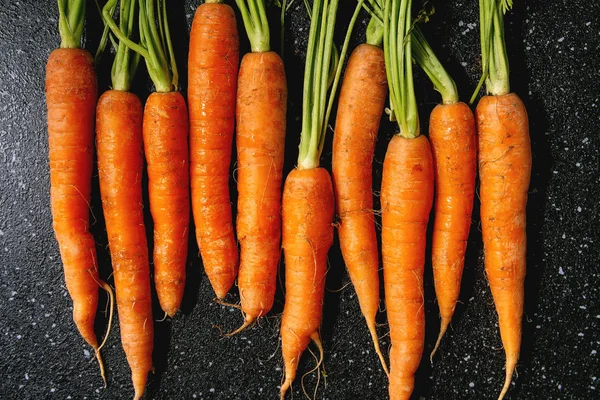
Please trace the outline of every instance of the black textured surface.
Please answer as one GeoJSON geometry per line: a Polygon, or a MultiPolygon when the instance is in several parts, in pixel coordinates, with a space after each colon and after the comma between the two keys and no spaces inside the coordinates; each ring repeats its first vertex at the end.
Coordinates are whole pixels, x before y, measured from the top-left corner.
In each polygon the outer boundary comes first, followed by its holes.
{"type": "MultiPolygon", "coordinates": [[[[533,153],[533,171],[528,212],[529,233],[526,311],[519,375],[509,393],[509,399],[589,399],[598,397],[600,372],[599,252],[597,242],[600,142],[600,89],[597,66],[600,60],[600,2],[516,0],[514,11],[506,17],[506,37],[511,66],[512,89],[522,97],[529,110],[533,153]]],[[[128,368],[120,343],[117,324],[103,352],[110,386],[103,390],[96,362],[77,332],[71,318],[72,305],[65,288],[58,248],[51,227],[44,86],[44,69],[48,54],[59,45],[56,2],[1,2],[0,19],[0,397],[27,399],[129,398],[133,393],[128,368]]],[[[276,399],[282,371],[278,334],[282,297],[280,290],[274,311],[256,327],[231,338],[223,338],[213,323],[228,331],[242,322],[238,311],[215,304],[195,246],[191,240],[187,290],[181,312],[172,320],[156,322],[155,373],[149,377],[146,399],[276,399]]],[[[459,310],[432,368],[425,358],[418,373],[414,399],[481,399],[497,397],[504,374],[502,352],[493,305],[482,266],[478,211],[475,212],[459,310]]],[[[326,295],[323,328],[327,377],[318,390],[318,399],[386,399],[386,380],[374,355],[352,286],[326,295]]],[[[456,80],[463,100],[468,98],[479,74],[477,1],[432,1],[438,10],[424,31],[456,80]]],[[[286,59],[290,94],[287,169],[292,168],[297,154],[303,62],[308,22],[300,0],[295,1],[286,24],[286,59]]],[[[198,0],[170,3],[171,21],[185,94],[188,31],[198,0]]],[[[110,263],[96,177],[92,205],[97,221],[93,228],[103,278],[110,279],[110,263]]],[[[421,73],[417,73],[417,87],[423,131],[427,128],[428,113],[439,99],[421,73]]],[[[432,348],[438,324],[429,264],[426,282],[427,352],[432,348]]],[[[331,249],[328,289],[338,289],[348,281],[338,248],[331,249]]],[[[394,126],[383,123],[375,161],[376,194],[380,185],[381,163],[394,126]]],[[[99,36],[99,16],[90,0],[86,46],[94,52],[99,36]]],[[[110,70],[108,56],[98,69],[100,93],[107,89],[110,70]]],[[[150,89],[142,72],[133,90],[145,99],[150,89]]],[[[364,40],[365,14],[353,36],[353,46],[364,40]]],[[[308,351],[301,362],[299,377],[315,365],[308,351]]],[[[345,27],[352,4],[344,1],[339,20],[345,27]]],[[[294,386],[294,399],[303,398],[299,378],[294,386]]],[[[316,380],[313,373],[304,380],[311,393],[316,380]]],[[[100,309],[97,334],[102,335],[105,321],[100,309]]],[[[330,135],[322,163],[329,167],[330,135]]],[[[390,339],[382,337],[382,348],[387,349],[390,339]]],[[[235,289],[226,300],[236,303],[235,289]]],[[[380,336],[386,334],[386,325],[379,327],[380,336]]],[[[155,320],[163,318],[155,306],[155,320]]],[[[276,11],[271,25],[278,27],[276,11]]],[[[278,36],[271,41],[277,49],[278,36]]]]}

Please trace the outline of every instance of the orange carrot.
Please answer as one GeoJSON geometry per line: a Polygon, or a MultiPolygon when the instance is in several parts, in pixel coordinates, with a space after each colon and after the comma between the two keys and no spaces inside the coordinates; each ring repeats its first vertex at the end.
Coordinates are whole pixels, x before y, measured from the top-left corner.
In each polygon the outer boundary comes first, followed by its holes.
{"type": "Polygon", "coordinates": [[[99,279],[95,243],[89,229],[91,183],[94,155],[94,116],[97,93],[96,75],[91,54],[79,48],[83,23],[85,3],[73,4],[73,8],[64,9],[65,5],[59,2],[59,26],[61,38],[61,48],[54,50],[49,57],[46,68],[46,97],[48,124],[49,157],[53,226],[59,246],[64,269],[66,285],[73,302],[73,319],[82,337],[95,351],[105,383],[104,369],[94,329],[94,323],[98,301],[98,290],[101,286],[113,296],[110,287],[99,279]],[[74,15],[78,17],[79,31],[65,22],[74,15]]]}
{"type": "Polygon", "coordinates": [[[190,132],[190,170],[192,205],[197,240],[206,273],[218,298],[223,298],[231,287],[237,274],[238,262],[238,252],[234,234],[229,189],[229,172],[231,157],[235,111],[236,89],[239,57],[238,52],[238,36],[235,16],[231,6],[212,2],[200,5],[195,14],[190,35],[188,66],[188,93],[190,132]]]}
{"type": "Polygon", "coordinates": [[[433,154],[436,188],[435,217],[432,245],[432,261],[435,289],[441,317],[440,331],[434,348],[430,356],[431,361],[451,321],[459,297],[467,243],[470,229],[476,178],[476,140],[474,116],[470,108],[464,103],[458,101],[458,92],[455,84],[438,59],[419,28],[415,25],[411,37],[414,58],[427,74],[442,97],[442,103],[436,106],[430,116],[429,133],[433,154]]]}
{"type": "MultiPolygon", "coordinates": [[[[253,51],[243,57],[238,78],[236,117],[237,121],[238,199],[237,236],[240,243],[240,264],[238,284],[245,321],[236,333],[248,326],[259,317],[269,312],[273,304],[275,294],[277,270],[280,254],[281,222],[281,189],[285,142],[287,98],[287,87],[284,66],[280,56],[270,50],[269,37],[269,27],[266,18],[253,18],[245,1],[238,1],[253,51]]],[[[264,17],[264,0],[256,2],[264,17]]]]}
{"type": "Polygon", "coordinates": [[[323,299],[327,266],[327,253],[333,242],[334,195],[330,174],[323,167],[310,169],[295,169],[287,176],[284,187],[282,211],[283,225],[283,233],[282,240],[285,258],[286,271],[286,297],[281,327],[282,350],[285,367],[285,381],[281,388],[281,399],[293,381],[301,355],[312,339],[318,347],[322,358],[323,352],[319,332],[322,316],[323,299]]]}
{"type": "Polygon", "coordinates": [[[409,399],[414,387],[414,374],[419,365],[424,347],[425,320],[424,315],[423,280],[427,225],[433,199],[433,162],[429,143],[426,137],[422,136],[410,139],[395,135],[390,142],[384,159],[381,193],[382,217],[382,253],[383,261],[386,305],[392,346],[390,353],[390,399],[409,399]]]}
{"type": "Polygon", "coordinates": [[[524,105],[515,93],[503,95],[485,96],[479,101],[476,111],[479,139],[479,164],[482,231],[486,272],[498,314],[501,337],[506,355],[506,381],[500,399],[506,393],[518,360],[520,351],[524,294],[524,282],[526,270],[526,208],[531,167],[531,152],[527,113],[524,105]]]}
{"type": "Polygon", "coordinates": [[[103,9],[103,19],[119,39],[112,71],[112,90],[105,92],[98,101],[96,116],[96,140],[100,189],[113,268],[122,344],[131,370],[136,399],[140,399],[143,395],[148,373],[152,368],[152,355],[154,338],[148,250],[144,220],[142,190],[143,165],[142,104],[138,97],[128,91],[138,58],[132,54],[125,44],[132,32],[136,0],[120,0],[120,28],[117,28],[109,12],[115,5],[117,0],[109,0],[103,9]]]}
{"type": "Polygon", "coordinates": [[[387,85],[383,50],[379,47],[369,44],[361,44],[353,52],[349,59],[340,93],[333,143],[332,167],[337,213],[340,219],[338,229],[341,251],[351,279],[357,293],[358,299],[376,350],[384,370],[388,374],[386,362],[380,349],[376,331],[376,317],[379,306],[379,258],[373,211],[372,176],[372,163],[376,141],[387,92],[387,85]]]}
{"type": "Polygon", "coordinates": [[[487,276],[499,319],[500,334],[506,356],[506,369],[504,385],[498,399],[502,399],[506,395],[519,358],[521,340],[524,297],[524,281],[526,273],[526,209],[530,179],[532,159],[527,112],[523,103],[517,95],[510,92],[508,60],[504,38],[503,12],[510,8],[510,2],[499,3],[494,0],[480,0],[481,38],[483,75],[472,99],[476,96],[484,79],[488,95],[481,98],[476,109],[476,117],[478,133],[478,161],[479,165],[482,232],[484,251],[484,262],[487,276]]]}
{"type": "Polygon", "coordinates": [[[148,168],[148,184],[150,209],[154,223],[154,277],[157,294],[162,308],[168,315],[173,316],[180,306],[182,300],[186,277],[186,264],[188,244],[189,215],[190,211],[189,201],[188,124],[187,108],[183,97],[179,92],[155,93],[148,97],[144,110],[143,125],[144,146],[148,168]]]}
{"type": "Polygon", "coordinates": [[[102,95],[98,101],[96,126],[97,134],[98,169],[100,181],[100,189],[113,267],[122,343],[131,369],[136,398],[140,398],[143,393],[148,373],[152,367],[153,331],[148,253],[143,214],[142,183],[143,165],[142,134],[142,106],[138,97],[130,92],[116,90],[109,90],[102,95]]]}
{"type": "Polygon", "coordinates": [[[382,222],[382,252],[386,306],[391,339],[389,395],[391,400],[409,399],[414,389],[414,375],[419,365],[424,347],[425,328],[423,282],[427,225],[433,201],[434,179],[433,159],[429,142],[426,137],[420,135],[418,115],[413,83],[411,33],[412,29],[411,0],[387,0],[384,16],[384,48],[390,96],[391,108],[401,130],[389,143],[384,162],[381,192],[382,222]]]}
{"type": "Polygon", "coordinates": [[[327,171],[319,166],[330,114],[350,36],[363,2],[358,2],[348,28],[338,62],[333,60],[333,38],[339,1],[333,0],[329,3],[317,0],[313,4],[304,79],[304,88],[302,118],[303,122],[299,148],[298,165],[287,177],[284,186],[282,205],[282,239],[285,261],[285,278],[286,296],[280,332],[282,341],[282,351],[285,368],[285,377],[280,389],[280,398],[283,399],[295,378],[300,358],[310,341],[314,341],[319,350],[319,356],[315,370],[321,366],[324,354],[319,332],[321,322],[327,263],[327,253],[333,242],[334,197],[331,177],[327,171]],[[331,76],[329,71],[335,71],[328,97],[328,89],[331,76]]]}

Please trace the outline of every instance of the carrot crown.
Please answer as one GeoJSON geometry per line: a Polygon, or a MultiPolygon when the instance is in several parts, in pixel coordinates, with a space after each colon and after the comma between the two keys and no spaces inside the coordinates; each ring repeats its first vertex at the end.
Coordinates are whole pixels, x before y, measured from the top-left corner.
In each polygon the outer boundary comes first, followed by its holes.
{"type": "Polygon", "coordinates": [[[426,73],[432,82],[435,88],[441,95],[444,104],[452,104],[458,102],[458,93],[455,83],[438,59],[417,25],[415,25],[411,35],[411,40],[413,47],[413,58],[426,73]]]}
{"type": "Polygon", "coordinates": [[[372,16],[367,27],[366,36],[366,43],[379,47],[382,47],[383,41],[383,18],[384,0],[367,0],[371,4],[371,8],[365,3],[362,7],[372,16]]]}
{"type": "Polygon", "coordinates": [[[132,34],[135,17],[136,2],[131,0],[123,0],[120,2],[119,15],[119,21],[120,29],[114,22],[112,15],[116,7],[117,0],[109,0],[105,5],[102,11],[103,19],[106,25],[110,27],[114,26],[121,34],[121,36],[117,36],[119,40],[113,42],[116,52],[115,58],[112,66],[111,75],[112,86],[113,90],[129,91],[132,79],[139,62],[139,56],[132,53],[126,45],[124,40],[129,40],[129,36],[132,34]]]}
{"type": "Polygon", "coordinates": [[[83,30],[85,11],[85,0],[58,0],[59,22],[59,32],[61,39],[60,48],[79,48],[83,30]]]}
{"type": "Polygon", "coordinates": [[[470,104],[473,103],[485,80],[486,86],[486,93],[493,95],[502,95],[510,92],[509,73],[509,67],[504,35],[504,23],[503,16],[507,10],[512,9],[512,0],[479,0],[480,10],[480,36],[482,60],[482,75],[478,84],[470,100],[470,104]]]}
{"type": "MultiPolygon", "coordinates": [[[[178,87],[178,75],[169,28],[166,9],[166,0],[139,0],[139,24],[140,44],[133,42],[125,32],[114,23],[109,13],[110,7],[115,5],[117,0],[109,0],[103,10],[103,18],[115,36],[126,46],[141,56],[144,57],[149,75],[155,86],[156,91],[167,93],[178,87]]],[[[127,1],[121,0],[121,8],[124,2],[129,4],[131,0],[127,1]]]]}
{"type": "Polygon", "coordinates": [[[298,168],[303,169],[317,168],[323,148],[326,130],[346,53],[348,48],[351,33],[363,3],[363,0],[359,0],[349,25],[340,56],[338,57],[333,41],[335,25],[339,0],[314,0],[312,11],[306,2],[311,19],[304,76],[302,120],[302,127],[299,150],[298,168]],[[329,87],[329,96],[327,97],[329,87]]]}
{"type": "Polygon", "coordinates": [[[245,28],[249,38],[252,52],[266,52],[270,50],[270,35],[269,26],[265,10],[265,0],[236,0],[236,3],[241,12],[245,28]]]}
{"type": "Polygon", "coordinates": [[[400,135],[406,138],[414,138],[419,136],[419,120],[414,89],[412,65],[411,12],[412,0],[386,0],[383,14],[384,36],[384,51],[386,71],[390,93],[390,119],[397,120],[400,130],[400,135]]]}

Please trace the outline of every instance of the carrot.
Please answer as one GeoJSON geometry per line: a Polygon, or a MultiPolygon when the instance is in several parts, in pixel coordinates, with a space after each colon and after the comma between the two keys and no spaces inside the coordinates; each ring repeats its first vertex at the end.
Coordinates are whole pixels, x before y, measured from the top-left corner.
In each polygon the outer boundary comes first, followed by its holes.
{"type": "Polygon", "coordinates": [[[177,90],[178,84],[178,73],[172,46],[166,10],[166,2],[153,0],[140,3],[140,45],[130,41],[114,23],[111,28],[124,44],[144,58],[151,78],[157,90],[148,97],[144,110],[143,123],[143,139],[148,171],[148,182],[150,209],[154,224],[154,246],[153,253],[155,286],[161,307],[169,316],[173,316],[179,308],[182,300],[186,277],[185,272],[188,244],[189,208],[189,186],[188,114],[184,98],[177,90]]]}
{"type": "MultiPolygon", "coordinates": [[[[506,395],[519,357],[521,341],[524,294],[524,281],[526,273],[526,208],[532,161],[527,112],[523,103],[517,95],[509,91],[508,61],[504,39],[503,13],[509,8],[510,2],[504,2],[500,5],[494,0],[480,0],[482,58],[483,74],[481,82],[485,79],[488,95],[480,99],[476,109],[476,117],[478,133],[478,161],[479,165],[482,232],[484,251],[484,263],[489,284],[494,300],[499,319],[500,334],[506,356],[506,371],[505,380],[499,399],[506,395]]],[[[479,86],[474,94],[479,92],[479,86]]]]}
{"type": "Polygon", "coordinates": [[[419,365],[424,347],[425,326],[423,284],[427,224],[433,201],[434,179],[433,157],[427,137],[421,136],[413,82],[411,32],[411,0],[386,0],[383,14],[384,32],[384,48],[392,114],[398,122],[400,132],[390,140],[384,161],[381,192],[382,222],[382,252],[386,306],[391,338],[389,395],[392,400],[409,399],[414,388],[414,375],[419,365]]]}
{"type": "Polygon", "coordinates": [[[69,2],[58,0],[61,45],[51,53],[46,66],[46,97],[48,125],[49,158],[51,189],[50,194],[54,229],[61,253],[67,289],[73,301],[73,319],[82,337],[94,350],[100,366],[102,378],[106,387],[105,373],[99,346],[94,330],[94,324],[98,302],[98,288],[104,288],[112,299],[112,288],[99,279],[95,243],[89,229],[91,183],[94,155],[94,115],[97,96],[97,83],[91,53],[79,48],[83,28],[85,9],[85,1],[69,2]]]}
{"type": "Polygon", "coordinates": [[[268,22],[266,18],[264,0],[238,1],[236,1],[241,11],[251,44],[252,52],[244,55],[239,72],[238,81],[236,118],[237,122],[238,200],[237,235],[240,246],[240,262],[238,284],[245,321],[236,333],[248,326],[259,317],[270,311],[275,297],[277,268],[280,255],[281,221],[281,191],[285,141],[287,98],[287,87],[284,66],[280,56],[270,50],[268,22]],[[250,13],[248,6],[261,10],[259,15],[250,13]]]}
{"type": "Polygon", "coordinates": [[[434,210],[434,226],[432,244],[432,259],[434,282],[441,318],[440,332],[434,348],[430,356],[431,361],[451,321],[459,297],[467,243],[471,222],[475,187],[477,148],[474,117],[469,106],[458,100],[458,93],[454,82],[435,55],[419,28],[416,25],[412,33],[413,54],[416,61],[424,70],[442,97],[442,104],[437,105],[430,114],[429,135],[431,142],[435,170],[436,196],[434,210]]]}
{"type": "Polygon", "coordinates": [[[310,27],[304,81],[302,131],[300,138],[298,165],[287,177],[284,186],[282,205],[282,242],[285,260],[285,280],[286,296],[280,332],[282,341],[282,351],[285,369],[285,378],[279,392],[282,400],[295,378],[300,358],[310,341],[314,341],[320,353],[315,370],[319,368],[323,359],[323,348],[319,333],[322,316],[323,299],[327,266],[327,253],[333,242],[334,195],[331,177],[325,169],[318,167],[323,148],[325,133],[351,32],[363,2],[359,1],[349,25],[339,61],[333,59],[333,37],[339,0],[326,1],[316,0],[310,13],[312,18],[310,27]],[[330,81],[330,71],[336,71],[328,99],[327,92],[330,81]]]}
{"type": "Polygon", "coordinates": [[[190,169],[192,208],[196,230],[196,236],[206,273],[218,298],[223,298],[231,287],[237,274],[238,262],[238,252],[234,234],[228,182],[232,148],[238,67],[238,36],[235,16],[231,7],[213,0],[198,6],[191,29],[188,64],[188,93],[190,132],[190,169]]]}
{"type": "Polygon", "coordinates": [[[384,370],[387,375],[388,369],[379,345],[376,329],[376,317],[379,306],[379,258],[373,211],[372,176],[372,164],[376,140],[387,94],[387,86],[384,55],[381,47],[381,34],[372,37],[368,29],[368,43],[359,45],[350,56],[340,91],[333,143],[332,160],[332,171],[335,193],[337,213],[339,217],[338,231],[341,251],[352,282],[355,288],[361,309],[366,321],[375,349],[384,370]]]}
{"type": "MultiPolygon", "coordinates": [[[[128,92],[137,59],[120,39],[112,71],[112,89],[102,95],[97,103],[96,140],[101,198],[103,207],[114,275],[122,344],[131,370],[136,400],[143,395],[148,373],[152,367],[153,331],[152,306],[148,252],[144,222],[142,190],[143,160],[142,125],[142,103],[135,94],[128,92]]],[[[120,32],[127,38],[132,32],[136,1],[120,0],[120,32]]],[[[110,16],[110,8],[116,4],[116,0],[109,0],[103,10],[103,18],[109,26],[115,25],[110,16]]]]}

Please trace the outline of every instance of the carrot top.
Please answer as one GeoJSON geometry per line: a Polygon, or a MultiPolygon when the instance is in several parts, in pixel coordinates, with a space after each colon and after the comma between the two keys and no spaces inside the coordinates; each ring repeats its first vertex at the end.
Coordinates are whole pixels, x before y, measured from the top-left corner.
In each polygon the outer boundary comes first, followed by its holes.
{"type": "Polygon", "coordinates": [[[425,72],[432,82],[435,88],[441,95],[444,104],[452,104],[458,102],[458,93],[455,83],[436,56],[426,39],[417,25],[415,25],[411,35],[411,40],[413,47],[413,58],[425,72]]]}
{"type": "MultiPolygon", "coordinates": [[[[241,12],[244,25],[250,41],[252,52],[266,52],[270,51],[270,35],[269,26],[265,10],[265,0],[236,0],[236,3],[241,12]]],[[[285,10],[285,4],[281,8],[285,10]]]]}
{"type": "Polygon", "coordinates": [[[109,0],[105,5],[102,11],[104,23],[113,30],[113,26],[121,32],[121,36],[116,35],[119,40],[118,42],[113,41],[116,51],[116,55],[112,67],[111,73],[112,89],[123,91],[129,91],[134,73],[137,68],[139,60],[139,56],[130,52],[129,48],[125,45],[124,40],[128,40],[133,30],[136,4],[136,0],[123,0],[120,2],[119,19],[120,30],[116,25],[112,17],[113,12],[116,6],[117,0],[109,0]]]}
{"type": "MultiPolygon", "coordinates": [[[[129,36],[131,30],[124,30],[123,25],[119,28],[110,17],[109,9],[115,4],[117,0],[109,0],[103,10],[103,18],[115,36],[129,49],[144,57],[149,75],[155,86],[157,92],[167,93],[178,88],[178,75],[168,23],[165,0],[139,0],[139,24],[140,44],[133,42],[129,36]]],[[[121,9],[124,4],[132,3],[131,0],[127,1],[121,0],[121,9]]]]}
{"type": "Polygon", "coordinates": [[[81,41],[83,29],[85,13],[85,0],[58,0],[59,22],[59,32],[61,39],[60,48],[79,48],[81,41]]]}
{"type": "Polygon", "coordinates": [[[406,138],[414,138],[420,135],[418,113],[414,87],[412,67],[411,12],[412,0],[385,0],[385,5],[382,13],[384,29],[383,39],[386,71],[390,93],[390,120],[397,120],[400,130],[399,134],[406,138]]]}
{"type": "Polygon", "coordinates": [[[349,43],[350,36],[364,0],[359,0],[349,25],[340,56],[336,57],[336,51],[333,40],[336,19],[339,0],[314,0],[312,8],[306,3],[311,19],[304,76],[302,119],[302,127],[299,150],[298,169],[305,169],[317,168],[323,148],[328,121],[330,116],[343,64],[349,43]],[[327,94],[330,87],[329,98],[327,94]]]}
{"type": "Polygon", "coordinates": [[[509,67],[504,36],[504,25],[503,16],[507,10],[512,9],[512,0],[479,0],[480,6],[480,36],[482,60],[482,75],[478,84],[470,100],[471,105],[473,103],[485,80],[486,86],[486,93],[493,95],[502,95],[510,93],[509,74],[509,67]]]}

